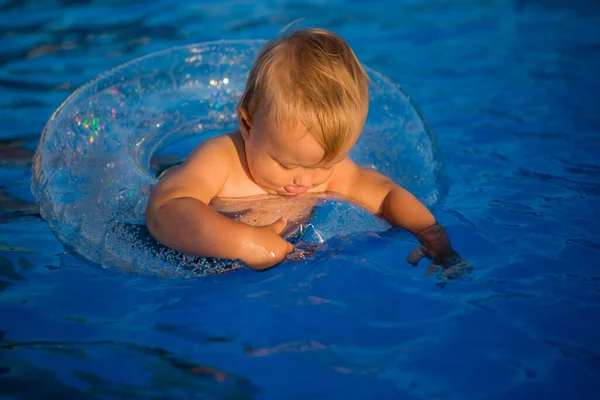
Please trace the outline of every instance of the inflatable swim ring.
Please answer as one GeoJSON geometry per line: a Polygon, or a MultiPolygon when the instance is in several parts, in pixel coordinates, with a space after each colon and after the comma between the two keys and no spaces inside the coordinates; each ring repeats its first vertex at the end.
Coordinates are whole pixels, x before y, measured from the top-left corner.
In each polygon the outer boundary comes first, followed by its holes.
{"type": "MultiPolygon", "coordinates": [[[[68,251],[92,263],[138,273],[171,277],[188,277],[225,271],[241,267],[238,262],[189,256],[164,247],[150,236],[144,226],[144,212],[148,195],[157,181],[157,171],[151,167],[153,159],[174,149],[180,162],[198,142],[237,128],[236,105],[243,91],[248,71],[264,41],[253,40],[204,43],[175,48],[151,54],[124,64],[105,73],[75,91],[53,114],[44,129],[34,157],[32,188],[42,215],[55,235],[68,251]]],[[[376,71],[366,68],[372,81],[369,117],[361,137],[349,156],[357,163],[378,170],[405,187],[428,206],[437,200],[437,165],[433,137],[426,121],[401,89],[376,71]]],[[[390,227],[386,222],[351,203],[324,195],[307,220],[298,222],[289,240],[317,244],[334,236],[363,231],[381,231],[390,227]]]]}

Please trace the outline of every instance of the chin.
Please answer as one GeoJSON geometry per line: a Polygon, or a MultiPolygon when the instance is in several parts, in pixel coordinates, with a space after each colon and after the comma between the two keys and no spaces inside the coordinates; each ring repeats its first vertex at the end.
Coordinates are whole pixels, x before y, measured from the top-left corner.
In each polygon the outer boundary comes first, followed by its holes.
{"type": "Polygon", "coordinates": [[[284,189],[282,188],[280,189],[266,189],[264,190],[268,192],[267,193],[280,196],[291,197],[295,196],[297,195],[288,192],[284,189]]]}
{"type": "Polygon", "coordinates": [[[263,186],[263,190],[268,194],[273,195],[283,195],[282,191],[276,189],[264,188],[263,186]]]}
{"type": "Polygon", "coordinates": [[[262,187],[262,188],[267,194],[280,196],[289,197],[293,197],[298,195],[296,194],[290,193],[286,191],[283,187],[275,188],[268,188],[262,187]]]}

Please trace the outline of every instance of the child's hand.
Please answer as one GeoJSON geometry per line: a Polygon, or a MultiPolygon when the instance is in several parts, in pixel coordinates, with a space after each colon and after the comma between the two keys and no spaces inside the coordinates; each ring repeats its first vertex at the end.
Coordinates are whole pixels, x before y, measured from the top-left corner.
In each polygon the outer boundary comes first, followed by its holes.
{"type": "Polygon", "coordinates": [[[272,224],[260,227],[250,227],[251,229],[248,240],[244,244],[243,255],[239,258],[242,262],[252,269],[261,271],[270,268],[283,261],[289,253],[294,251],[293,245],[279,236],[287,224],[286,218],[280,218],[272,224]]]}
{"type": "Polygon", "coordinates": [[[436,224],[423,230],[416,235],[421,244],[410,253],[406,260],[412,265],[416,266],[422,257],[426,257],[434,261],[429,267],[427,271],[428,275],[435,273],[443,268],[442,274],[444,278],[450,279],[461,276],[472,271],[473,267],[453,249],[445,229],[442,225],[436,224]]]}

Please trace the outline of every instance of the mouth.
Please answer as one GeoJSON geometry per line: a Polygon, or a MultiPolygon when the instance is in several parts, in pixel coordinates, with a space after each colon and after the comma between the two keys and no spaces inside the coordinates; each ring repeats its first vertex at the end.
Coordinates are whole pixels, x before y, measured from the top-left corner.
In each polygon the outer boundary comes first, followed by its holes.
{"type": "Polygon", "coordinates": [[[292,185],[287,185],[283,187],[286,193],[290,195],[297,195],[305,193],[308,189],[307,187],[304,187],[292,185]]]}

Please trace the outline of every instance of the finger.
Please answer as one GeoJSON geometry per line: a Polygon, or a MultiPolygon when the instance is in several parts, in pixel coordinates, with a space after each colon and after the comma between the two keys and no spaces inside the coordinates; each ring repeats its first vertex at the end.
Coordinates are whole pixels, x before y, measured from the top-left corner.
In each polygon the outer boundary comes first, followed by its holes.
{"type": "Polygon", "coordinates": [[[287,245],[287,253],[285,254],[289,254],[293,252],[294,252],[295,248],[291,243],[286,241],[287,245]]]}
{"type": "Polygon", "coordinates": [[[437,256],[436,252],[433,251],[424,246],[421,246],[421,251],[423,252],[424,256],[431,260],[437,260],[437,256]]]}
{"type": "Polygon", "coordinates": [[[309,256],[313,255],[315,251],[311,250],[306,250],[295,247],[293,252],[287,255],[287,259],[290,260],[295,261],[304,260],[309,256]]]}
{"type": "Polygon", "coordinates": [[[287,224],[287,219],[284,217],[282,217],[270,225],[269,226],[270,230],[271,229],[278,234],[279,234],[283,231],[287,224]]]}
{"type": "Polygon", "coordinates": [[[441,277],[444,279],[450,280],[460,278],[464,275],[464,270],[455,266],[454,267],[446,268],[441,272],[441,277]]]}
{"type": "Polygon", "coordinates": [[[296,247],[299,247],[305,249],[309,249],[313,251],[317,249],[319,246],[318,244],[314,244],[302,242],[300,242],[296,244],[296,247]]]}
{"type": "Polygon", "coordinates": [[[461,259],[461,261],[460,262],[456,264],[456,268],[460,270],[462,274],[461,275],[467,274],[471,274],[473,271],[473,266],[467,261],[465,259],[461,259]]]}
{"type": "Polygon", "coordinates": [[[437,264],[433,263],[431,263],[427,268],[425,272],[425,276],[430,276],[438,273],[443,267],[437,264]]]}
{"type": "Polygon", "coordinates": [[[408,256],[407,255],[407,260],[411,265],[416,266],[423,257],[425,256],[421,248],[421,246],[418,246],[410,252],[408,256]]]}
{"type": "Polygon", "coordinates": [[[465,268],[467,272],[467,273],[471,274],[473,271],[473,267],[470,263],[466,262],[466,266],[465,268]]]}

